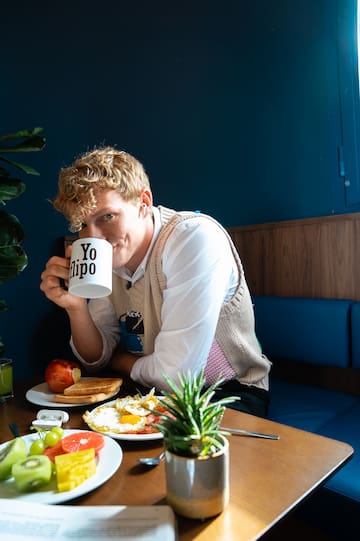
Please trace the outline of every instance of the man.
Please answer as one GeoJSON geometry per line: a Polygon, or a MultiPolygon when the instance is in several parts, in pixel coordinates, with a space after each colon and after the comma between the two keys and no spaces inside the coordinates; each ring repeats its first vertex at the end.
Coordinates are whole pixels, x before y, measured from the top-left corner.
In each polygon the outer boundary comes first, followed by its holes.
{"type": "Polygon", "coordinates": [[[233,407],[262,416],[266,415],[268,400],[268,377],[270,362],[262,353],[255,334],[253,307],[239,256],[227,232],[212,217],[194,212],[179,212],[160,206],[155,208],[148,178],[141,163],[129,154],[106,146],[87,153],[60,172],[58,192],[53,204],[67,219],[73,232],[78,231],[80,236],[104,238],[113,245],[113,292],[108,298],[86,300],[72,295],[60,284],[69,277],[69,258],[51,257],[41,277],[41,289],[50,300],[67,311],[71,328],[71,345],[75,354],[88,370],[100,370],[106,366],[125,374],[146,387],[167,388],[163,375],[176,379],[179,374],[203,369],[207,386],[223,376],[226,380],[217,395],[239,395],[241,400],[235,402],[233,407]]]}

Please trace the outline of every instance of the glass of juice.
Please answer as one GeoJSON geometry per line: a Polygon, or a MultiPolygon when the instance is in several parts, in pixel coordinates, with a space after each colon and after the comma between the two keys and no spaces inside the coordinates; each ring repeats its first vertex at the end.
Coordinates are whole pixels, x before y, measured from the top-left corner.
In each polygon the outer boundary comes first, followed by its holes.
{"type": "Polygon", "coordinates": [[[2,403],[13,396],[13,373],[12,360],[10,359],[0,358],[0,403],[2,403]]]}

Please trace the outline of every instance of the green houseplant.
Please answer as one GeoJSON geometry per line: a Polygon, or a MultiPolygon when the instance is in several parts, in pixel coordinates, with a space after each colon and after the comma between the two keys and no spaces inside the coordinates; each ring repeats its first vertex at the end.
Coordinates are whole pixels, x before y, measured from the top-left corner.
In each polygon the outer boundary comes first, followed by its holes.
{"type": "Polygon", "coordinates": [[[220,513],[229,501],[229,444],[226,438],[227,432],[223,431],[220,426],[226,405],[239,399],[231,396],[214,401],[215,390],[224,382],[222,378],[206,389],[204,374],[202,370],[198,375],[189,372],[186,376],[179,375],[179,386],[170,377],[164,376],[171,390],[163,392],[162,411],[157,413],[161,420],[156,426],[162,433],[164,438],[167,499],[176,512],[184,516],[203,519],[220,513]]]}
{"type": "MultiPolygon", "coordinates": [[[[4,206],[10,201],[20,196],[25,190],[25,183],[20,179],[13,175],[13,171],[19,171],[31,175],[39,175],[38,171],[29,166],[9,158],[8,156],[17,153],[24,153],[40,151],[44,148],[46,140],[41,134],[44,128],[36,127],[37,128],[21,130],[10,134],[0,136],[0,203],[4,206]]],[[[27,267],[28,260],[27,256],[21,244],[24,239],[24,231],[20,222],[16,216],[7,212],[6,210],[0,210],[0,284],[3,284],[9,280],[14,278],[27,267]]],[[[0,299],[0,311],[8,310],[9,308],[5,300],[0,299]]],[[[2,354],[4,347],[1,337],[0,340],[0,355],[2,354]]]]}

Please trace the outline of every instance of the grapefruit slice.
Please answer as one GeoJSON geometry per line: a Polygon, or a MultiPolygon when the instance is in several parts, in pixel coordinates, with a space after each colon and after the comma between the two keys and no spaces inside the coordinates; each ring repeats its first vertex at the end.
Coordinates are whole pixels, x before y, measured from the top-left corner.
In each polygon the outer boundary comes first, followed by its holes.
{"type": "Polygon", "coordinates": [[[80,451],[93,448],[96,454],[102,449],[105,443],[104,437],[99,433],[87,431],[83,431],[66,436],[61,440],[61,444],[64,452],[67,453],[80,451]]]}
{"type": "Polygon", "coordinates": [[[55,463],[55,456],[60,455],[65,453],[65,452],[62,446],[62,441],[61,439],[58,443],[53,446],[49,447],[47,447],[44,451],[44,455],[48,456],[51,461],[55,463]]]}

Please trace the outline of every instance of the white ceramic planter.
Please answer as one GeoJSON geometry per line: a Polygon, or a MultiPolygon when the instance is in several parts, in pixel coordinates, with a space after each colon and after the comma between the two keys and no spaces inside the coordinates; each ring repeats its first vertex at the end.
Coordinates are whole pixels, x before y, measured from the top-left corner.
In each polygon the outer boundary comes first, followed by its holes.
{"type": "Polygon", "coordinates": [[[176,455],[166,449],[165,456],[165,463],[167,490],[167,501],[174,511],[180,515],[191,518],[202,519],[214,516],[222,512],[229,502],[229,442],[224,438],[224,448],[208,458],[189,458],[176,455]]]}

